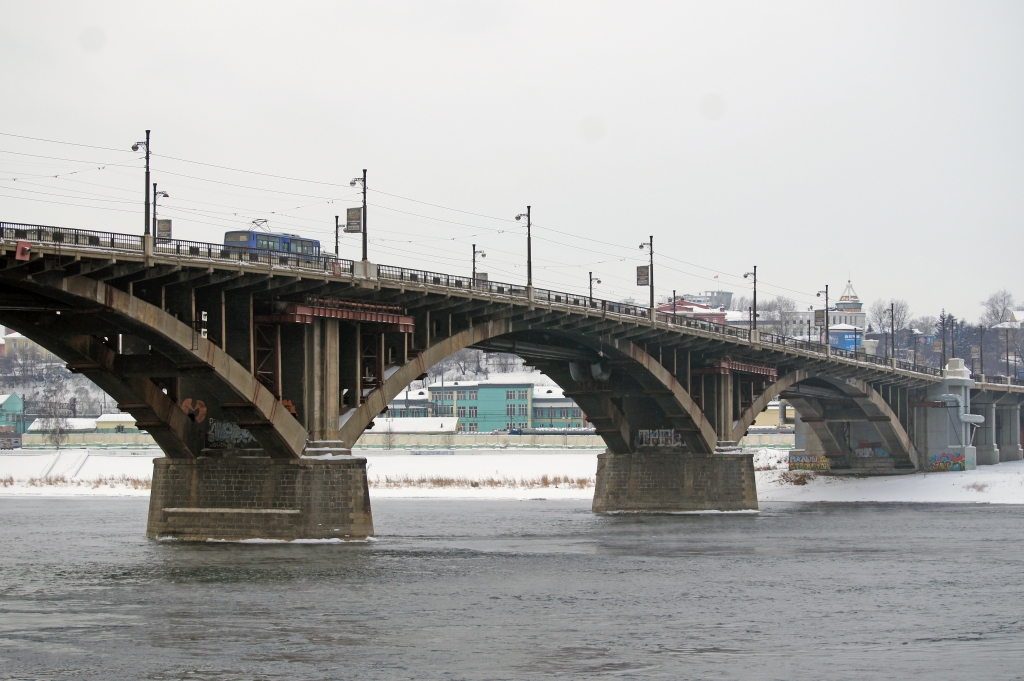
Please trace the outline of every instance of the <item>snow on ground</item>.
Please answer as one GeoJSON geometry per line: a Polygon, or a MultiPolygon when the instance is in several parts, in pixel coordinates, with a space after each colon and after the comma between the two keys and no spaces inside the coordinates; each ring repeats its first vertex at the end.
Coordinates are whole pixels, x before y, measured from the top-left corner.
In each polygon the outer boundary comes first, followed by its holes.
{"type": "Polygon", "coordinates": [[[979,467],[974,471],[918,473],[890,476],[856,476],[817,475],[807,472],[762,471],[756,474],[759,501],[816,502],[879,502],[1024,504],[1024,462],[1018,461],[979,467]]]}
{"type": "MultiPolygon", "coordinates": [[[[597,452],[573,450],[514,451],[488,450],[458,451],[454,454],[413,455],[405,450],[356,452],[366,456],[372,498],[591,499],[593,491],[597,452]]],[[[754,459],[759,500],[763,502],[891,502],[921,503],[946,502],[1024,504],[1024,462],[1010,462],[966,472],[919,473],[893,476],[839,476],[787,470],[788,450],[760,449],[754,459]]],[[[59,452],[16,450],[0,454],[0,495],[62,496],[66,495],[147,496],[153,460],[160,453],[151,451],[63,450],[59,452]]]]}

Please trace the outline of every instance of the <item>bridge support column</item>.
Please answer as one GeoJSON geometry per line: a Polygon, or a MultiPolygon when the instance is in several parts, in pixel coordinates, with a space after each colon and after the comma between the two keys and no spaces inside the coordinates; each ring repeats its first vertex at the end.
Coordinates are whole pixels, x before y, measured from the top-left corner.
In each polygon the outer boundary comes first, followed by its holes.
{"type": "Polygon", "coordinates": [[[710,454],[697,454],[686,448],[666,447],[641,447],[636,452],[615,454],[610,451],[599,455],[594,499],[592,507],[593,512],[686,512],[716,510],[754,510],[758,509],[752,454],[738,451],[720,451],[710,454]]]}
{"type": "Polygon", "coordinates": [[[972,444],[969,423],[961,418],[961,412],[970,414],[971,400],[970,389],[975,383],[970,377],[970,372],[964,367],[962,359],[955,358],[950,360],[943,383],[928,388],[925,402],[914,406],[918,411],[915,417],[921,469],[935,471],[959,471],[975,469],[977,464],[976,449],[972,444]]]}
{"type": "Polygon", "coordinates": [[[1021,446],[1020,404],[1016,402],[1016,396],[1010,395],[1011,403],[998,403],[997,410],[997,442],[999,450],[999,462],[1018,461],[1024,459],[1024,451],[1021,446]]]}
{"type": "Polygon", "coordinates": [[[333,456],[328,459],[275,459],[227,455],[186,460],[165,458],[155,460],[147,532],[149,538],[172,538],[195,541],[218,540],[273,539],[277,540],[318,539],[357,540],[373,535],[373,527],[366,473],[366,458],[350,456],[333,456]]]}
{"type": "Polygon", "coordinates": [[[993,465],[999,463],[1000,459],[999,447],[996,442],[996,404],[989,399],[983,402],[972,402],[970,413],[983,415],[985,421],[977,427],[974,436],[974,441],[977,465],[993,465]]]}

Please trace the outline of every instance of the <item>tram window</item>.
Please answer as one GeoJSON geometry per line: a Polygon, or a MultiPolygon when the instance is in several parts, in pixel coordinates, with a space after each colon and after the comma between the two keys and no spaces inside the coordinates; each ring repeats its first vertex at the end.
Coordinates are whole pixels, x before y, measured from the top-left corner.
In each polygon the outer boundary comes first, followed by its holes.
{"type": "Polygon", "coordinates": [[[250,232],[230,232],[225,235],[225,243],[244,243],[250,241],[250,232]]]}

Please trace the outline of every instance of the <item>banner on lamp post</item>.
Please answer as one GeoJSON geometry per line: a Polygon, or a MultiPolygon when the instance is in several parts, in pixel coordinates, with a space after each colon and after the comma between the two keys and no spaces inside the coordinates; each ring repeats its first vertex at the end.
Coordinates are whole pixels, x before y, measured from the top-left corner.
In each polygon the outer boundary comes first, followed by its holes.
{"type": "Polygon", "coordinates": [[[362,207],[356,207],[346,209],[346,222],[344,232],[349,233],[361,233],[363,230],[363,224],[362,207]]]}
{"type": "Polygon", "coordinates": [[[644,265],[642,266],[637,266],[637,286],[650,286],[650,269],[649,265],[644,265]]]}

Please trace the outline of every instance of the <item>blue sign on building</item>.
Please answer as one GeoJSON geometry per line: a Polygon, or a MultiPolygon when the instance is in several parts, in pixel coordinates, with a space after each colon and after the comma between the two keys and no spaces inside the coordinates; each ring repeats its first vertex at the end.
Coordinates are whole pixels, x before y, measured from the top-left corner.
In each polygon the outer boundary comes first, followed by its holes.
{"type": "Polygon", "coordinates": [[[829,336],[830,346],[839,349],[852,351],[859,349],[862,345],[862,332],[858,328],[847,325],[841,325],[845,328],[830,329],[829,336]]]}

